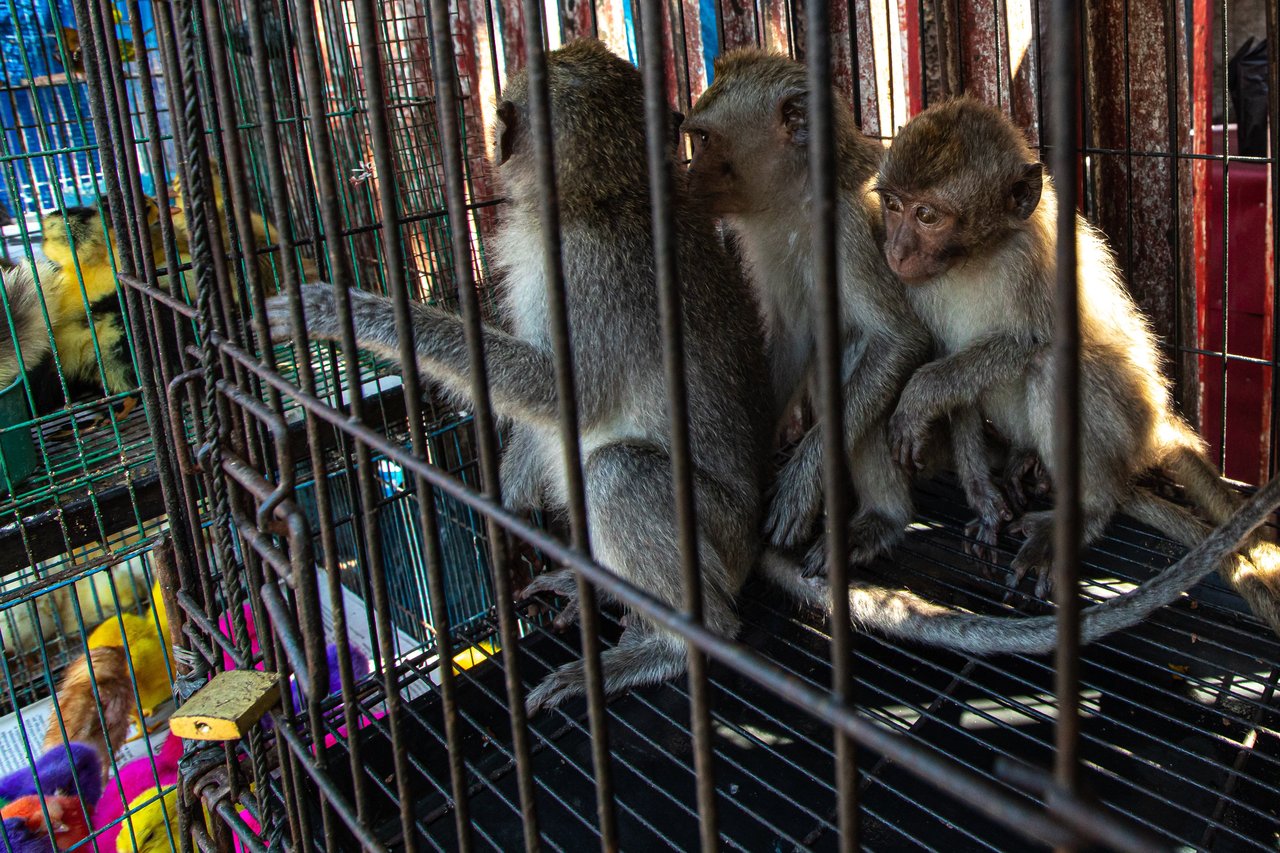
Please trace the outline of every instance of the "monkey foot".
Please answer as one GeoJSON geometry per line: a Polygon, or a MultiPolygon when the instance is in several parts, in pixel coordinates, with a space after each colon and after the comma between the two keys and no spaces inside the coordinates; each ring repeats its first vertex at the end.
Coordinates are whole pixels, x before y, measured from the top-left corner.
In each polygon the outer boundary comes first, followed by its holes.
{"type": "Polygon", "coordinates": [[[1052,482],[1048,472],[1038,454],[1032,451],[1020,451],[1011,458],[1004,472],[1005,488],[1015,513],[1022,513],[1034,498],[1050,494],[1052,482]]]}
{"type": "Polygon", "coordinates": [[[569,569],[560,569],[542,573],[516,594],[516,602],[525,602],[537,594],[544,593],[564,599],[566,603],[553,621],[553,629],[559,632],[565,630],[577,621],[579,609],[576,578],[569,569]]]}
{"type": "Polygon", "coordinates": [[[1051,513],[1034,513],[1027,515],[1009,527],[1011,531],[1024,533],[1027,538],[1012,562],[1008,586],[1015,589],[1030,572],[1036,576],[1035,596],[1045,600],[1052,591],[1051,557],[1052,553],[1051,513]]]}
{"type": "Polygon", "coordinates": [[[982,562],[982,570],[984,575],[989,578],[993,577],[997,570],[998,556],[997,546],[1002,523],[998,521],[993,522],[980,517],[972,520],[965,526],[965,541],[962,549],[969,556],[982,562]]]}
{"type": "MultiPolygon", "coordinates": [[[[852,566],[866,565],[890,551],[901,536],[904,526],[885,516],[874,512],[855,517],[850,523],[848,529],[848,564],[852,566]]],[[[811,578],[827,575],[827,549],[825,536],[813,544],[804,560],[802,577],[811,578]]]]}

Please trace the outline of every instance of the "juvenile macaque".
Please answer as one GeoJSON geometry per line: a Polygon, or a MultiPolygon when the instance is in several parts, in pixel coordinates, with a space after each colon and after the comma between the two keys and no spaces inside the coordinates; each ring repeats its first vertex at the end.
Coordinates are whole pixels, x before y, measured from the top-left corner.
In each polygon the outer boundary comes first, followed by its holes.
{"type": "MultiPolygon", "coordinates": [[[[548,55],[565,281],[574,363],[591,546],[596,560],[676,608],[683,601],[671,469],[669,424],[646,160],[643,87],[640,72],[594,41],[579,41],[548,55]]],[[[739,626],[732,599],[758,559],[760,508],[769,433],[764,337],[753,301],[718,240],[711,220],[689,201],[682,176],[675,175],[673,211],[682,291],[689,412],[706,625],[731,637],[739,626]]],[[[497,111],[499,172],[509,202],[488,256],[504,282],[500,308],[507,328],[485,327],[485,351],[494,408],[515,427],[502,467],[503,492],[509,504],[563,510],[567,502],[538,207],[539,194],[529,126],[527,81],[521,73],[510,80],[497,111]]],[[[606,693],[661,681],[685,670],[685,643],[632,612],[619,643],[601,654],[606,693]]],[[[412,315],[419,368],[457,398],[469,396],[471,379],[461,317],[416,303],[412,315]]],[[[352,307],[359,346],[395,358],[399,346],[389,299],[352,291],[352,307]]],[[[584,691],[584,667],[580,660],[555,670],[527,696],[529,710],[545,709],[584,691]]],[[[310,336],[335,341],[339,333],[332,289],[320,283],[302,290],[310,336]]],[[[541,574],[522,595],[548,592],[573,600],[577,583],[569,570],[541,574]]],[[[284,338],[291,333],[287,296],[269,301],[273,334],[284,338]]]]}
{"type": "MultiPolygon", "coordinates": [[[[684,126],[694,149],[689,171],[692,192],[723,220],[736,241],[765,314],[773,386],[775,423],[810,383],[816,356],[810,213],[807,100],[809,90],[804,66],[785,57],[750,49],[731,52],[716,63],[714,84],[699,98],[684,126]]],[[[849,524],[850,561],[862,564],[887,551],[902,537],[913,512],[907,475],[893,463],[886,437],[886,420],[909,375],[927,356],[929,339],[884,260],[878,239],[879,213],[868,187],[884,148],[859,132],[850,110],[837,97],[835,113],[838,197],[844,425],[858,510],[849,524]]],[[[765,522],[771,545],[788,550],[809,541],[822,510],[822,436],[820,423],[805,435],[779,475],[765,522]]],[[[978,431],[958,439],[956,464],[972,504],[1007,520],[1008,511],[987,475],[980,420],[957,414],[954,426],[978,431]]],[[[825,571],[825,548],[820,538],[805,558],[806,576],[825,571]]]]}
{"type": "MultiPolygon", "coordinates": [[[[918,370],[906,385],[890,423],[894,453],[905,466],[919,462],[930,423],[960,407],[976,406],[1016,447],[1032,450],[1052,471],[1054,420],[1052,358],[1057,196],[1020,132],[1001,113],[968,98],[931,107],[904,126],[884,158],[874,187],[882,200],[886,259],[939,348],[941,357],[918,370]]],[[[1097,231],[1078,218],[1081,355],[1081,477],[1084,544],[1096,540],[1119,508],[1187,543],[1202,539],[1204,523],[1139,484],[1140,477],[1156,469],[1169,473],[1208,521],[1220,525],[1242,502],[1207,461],[1200,439],[1173,410],[1151,330],[1127,293],[1112,254],[1097,231]]],[[[1260,617],[1280,631],[1280,575],[1240,557],[1224,561],[1222,571],[1260,617]]],[[[1048,593],[1052,537],[1052,512],[1026,514],[1017,524],[1027,538],[1013,561],[1014,582],[1035,571],[1039,595],[1048,593]]]]}

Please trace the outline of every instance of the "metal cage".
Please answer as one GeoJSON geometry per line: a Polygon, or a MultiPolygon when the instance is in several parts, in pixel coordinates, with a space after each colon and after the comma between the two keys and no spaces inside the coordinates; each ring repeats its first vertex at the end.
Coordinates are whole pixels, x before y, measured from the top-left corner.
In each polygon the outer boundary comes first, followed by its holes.
{"type": "MultiPolygon", "coordinates": [[[[104,187],[118,229],[118,271],[131,328],[159,498],[175,546],[174,570],[160,566],[182,665],[175,689],[180,708],[219,670],[262,668],[276,675],[283,700],[231,741],[188,744],[169,839],[180,849],[694,848],[1274,849],[1280,829],[1280,642],[1211,581],[1137,628],[1081,649],[1075,597],[1058,609],[1061,643],[1056,657],[972,658],[854,634],[840,607],[828,623],[749,585],[740,603],[745,629],[734,639],[704,629],[696,601],[675,612],[595,563],[559,519],[525,519],[503,509],[496,485],[500,430],[486,406],[456,413],[419,379],[408,343],[394,365],[333,346],[268,345],[263,300],[316,276],[330,283],[456,307],[474,334],[490,310],[486,245],[503,204],[492,183],[487,148],[495,96],[516,68],[544,69],[546,50],[575,37],[598,36],[645,71],[648,96],[684,110],[710,82],[712,54],[753,43],[806,60],[812,83],[814,186],[831,187],[831,96],[849,98],[865,133],[886,137],[926,104],[964,90],[1001,107],[1029,132],[1056,176],[1063,210],[1081,209],[1109,234],[1136,297],[1160,334],[1181,410],[1204,432],[1227,473],[1248,486],[1277,470],[1275,282],[1279,281],[1280,15],[1266,6],[1269,139],[1262,154],[1239,154],[1213,103],[1230,101],[1227,82],[1213,83],[1212,57],[1236,52],[1230,2],[1140,0],[876,3],[859,0],[728,2],[480,2],[174,0],[153,6],[154,38],[143,28],[139,0],[124,2],[139,79],[126,79],[110,4],[73,0],[104,187]],[[556,635],[544,615],[515,610],[512,589],[553,562],[687,640],[689,676],[603,702],[598,695],[528,720],[521,697],[549,668],[615,642],[620,615],[585,596],[581,634],[556,635]],[[179,178],[189,247],[177,247],[167,179],[179,178]],[[146,224],[148,195],[158,200],[158,245],[146,224]]],[[[918,516],[904,545],[867,571],[974,610],[1052,612],[1027,595],[1011,600],[962,553],[965,501],[945,476],[917,487],[918,516]]],[[[1059,480],[1059,585],[1094,601],[1133,587],[1182,552],[1143,526],[1118,517],[1101,543],[1078,554],[1077,481],[1059,480]]],[[[820,298],[835,304],[832,196],[818,193],[813,234],[820,298]]],[[[821,323],[820,420],[839,425],[837,329],[821,323]]],[[[1075,365],[1073,250],[1061,256],[1061,364],[1075,365]]],[[[657,247],[672,246],[663,182],[653,182],[657,247]]],[[[1073,370],[1060,370],[1060,405],[1079,400],[1073,370]]],[[[679,295],[672,271],[659,262],[656,284],[666,300],[679,295]]],[[[1076,452],[1074,418],[1058,418],[1066,460],[1076,452]]],[[[824,480],[836,505],[846,486],[832,462],[824,480]]],[[[651,111],[648,138],[661,147],[670,129],[651,111]]],[[[692,500],[675,509],[682,530],[693,531],[692,500]]],[[[831,533],[831,565],[843,565],[843,535],[831,533]]],[[[674,453],[676,483],[689,471],[687,453],[674,453]]],[[[688,558],[685,589],[697,589],[697,559],[688,558]]],[[[827,460],[840,459],[838,430],[829,433],[827,460]]],[[[678,366],[679,334],[664,326],[678,366]]]]}

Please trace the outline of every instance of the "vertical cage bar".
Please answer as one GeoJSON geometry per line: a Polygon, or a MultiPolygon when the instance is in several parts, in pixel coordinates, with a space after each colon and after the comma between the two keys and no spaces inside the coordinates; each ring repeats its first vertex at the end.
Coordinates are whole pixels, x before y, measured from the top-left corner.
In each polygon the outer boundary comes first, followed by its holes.
{"type": "Polygon", "coordinates": [[[1055,35],[1050,89],[1052,122],[1050,127],[1051,163],[1058,194],[1054,357],[1055,421],[1053,442],[1055,491],[1054,530],[1055,589],[1058,607],[1055,681],[1058,706],[1055,771],[1057,783],[1074,796],[1078,788],[1079,692],[1079,602],[1078,581],[1081,525],[1079,452],[1080,351],[1076,231],[1079,168],[1077,159],[1079,72],[1076,43],[1081,13],[1076,0],[1054,0],[1051,6],[1051,30],[1055,35]]]}
{"type": "MultiPolygon", "coordinates": [[[[815,314],[818,318],[818,377],[820,386],[824,463],[823,479],[827,513],[826,538],[831,605],[832,665],[832,693],[841,706],[853,701],[853,642],[847,593],[848,581],[847,551],[848,477],[844,435],[841,378],[840,302],[838,272],[836,160],[828,14],[828,0],[807,0],[807,57],[809,96],[808,111],[811,136],[809,142],[812,243],[815,314]]],[[[837,731],[835,737],[838,824],[841,850],[852,851],[859,847],[859,823],[854,742],[845,732],[837,731]]]]}
{"type": "MultiPolygon", "coordinates": [[[[372,107],[367,113],[378,185],[385,275],[395,311],[404,394],[411,446],[419,453],[426,453],[427,444],[422,407],[422,392],[417,367],[402,244],[399,229],[399,184],[386,105],[386,84],[375,9],[372,0],[356,0],[355,9],[361,52],[361,64],[365,93],[372,107]]],[[[458,850],[469,851],[472,844],[469,806],[454,669],[449,663],[454,657],[453,637],[444,582],[443,558],[439,541],[434,491],[421,476],[415,478],[428,578],[428,597],[434,622],[438,657],[442,708],[449,767],[458,850]]]]}
{"type": "Polygon", "coordinates": [[[1280,455],[1276,452],[1280,444],[1280,361],[1276,350],[1280,347],[1280,312],[1274,304],[1280,295],[1280,12],[1274,3],[1266,3],[1265,8],[1269,64],[1269,96],[1268,100],[1270,152],[1269,174],[1271,195],[1269,220],[1271,243],[1271,290],[1273,327],[1271,360],[1273,365],[1271,369],[1270,454],[1268,474],[1273,477],[1280,473],[1280,455]]]}
{"type": "MultiPolygon", "coordinates": [[[[542,7],[539,0],[525,0],[523,8],[525,25],[530,126],[539,192],[539,211],[550,333],[554,356],[562,448],[572,547],[590,556],[590,542],[579,436],[579,421],[562,254],[558,191],[556,186],[551,109],[546,53],[542,35],[542,7]]],[[[589,720],[601,845],[604,850],[617,849],[617,831],[599,639],[599,610],[594,588],[580,573],[576,573],[582,654],[585,667],[589,720]]]]}
{"type": "MultiPolygon", "coordinates": [[[[643,0],[642,17],[646,24],[642,36],[648,161],[656,278],[659,296],[671,436],[671,462],[685,611],[696,625],[703,621],[703,597],[699,563],[693,467],[689,433],[682,304],[678,266],[678,236],[674,231],[671,135],[668,126],[670,111],[666,98],[668,81],[663,53],[662,7],[659,0],[643,0]]],[[[701,846],[705,852],[719,849],[706,656],[691,644],[688,648],[689,685],[701,846]]]]}
{"type": "MultiPolygon", "coordinates": [[[[456,59],[451,32],[448,0],[430,0],[430,16],[433,44],[432,74],[435,82],[446,200],[454,257],[459,259],[455,273],[468,348],[481,475],[485,494],[495,501],[501,501],[496,430],[487,377],[479,301],[472,268],[462,160],[462,145],[458,130],[459,108],[456,75],[456,59]]],[[[524,692],[518,670],[517,649],[518,637],[504,531],[491,516],[485,520],[491,550],[495,605],[498,614],[504,671],[525,847],[532,852],[540,845],[527,716],[523,702],[524,692]]]]}

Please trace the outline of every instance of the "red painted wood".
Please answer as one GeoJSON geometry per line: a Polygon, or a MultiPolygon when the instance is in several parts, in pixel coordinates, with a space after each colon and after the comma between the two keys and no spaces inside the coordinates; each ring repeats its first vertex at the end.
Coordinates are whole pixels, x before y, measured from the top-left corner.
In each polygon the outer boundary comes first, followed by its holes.
{"type": "Polygon", "coordinates": [[[904,78],[906,83],[909,115],[913,116],[923,108],[923,98],[925,86],[921,61],[922,35],[922,23],[920,19],[920,4],[915,0],[899,0],[899,13],[904,25],[904,35],[903,39],[906,64],[904,78]]]}
{"type": "Polygon", "coordinates": [[[749,0],[721,0],[718,6],[722,38],[721,48],[723,52],[739,48],[758,45],[758,22],[755,4],[749,0]]]}
{"type": "MultiPolygon", "coordinates": [[[[1268,187],[1266,164],[1232,163],[1229,174],[1227,273],[1230,284],[1227,305],[1227,349],[1230,354],[1269,359],[1271,355],[1271,332],[1270,267],[1266,262],[1268,187]]],[[[1235,362],[1228,366],[1226,392],[1227,402],[1225,476],[1251,483],[1261,482],[1267,475],[1267,451],[1270,425],[1271,367],[1235,362]]],[[[1207,268],[1211,279],[1203,309],[1204,325],[1202,349],[1222,350],[1223,303],[1220,272],[1223,268],[1222,219],[1222,163],[1212,161],[1208,168],[1207,268]]],[[[1222,358],[1210,356],[1205,357],[1203,431],[1215,460],[1222,457],[1222,358]]]]}
{"type": "Polygon", "coordinates": [[[522,4],[522,0],[495,0],[502,33],[504,62],[508,76],[523,68],[526,61],[525,25],[522,4]]]}
{"type": "Polygon", "coordinates": [[[561,30],[563,43],[578,38],[594,38],[597,34],[594,18],[594,12],[592,0],[559,0],[561,30]]]}
{"type": "Polygon", "coordinates": [[[857,54],[857,69],[859,88],[862,129],[868,135],[880,135],[887,122],[882,123],[878,108],[878,87],[874,49],[874,39],[870,4],[873,0],[853,0],[855,20],[857,54]]]}

